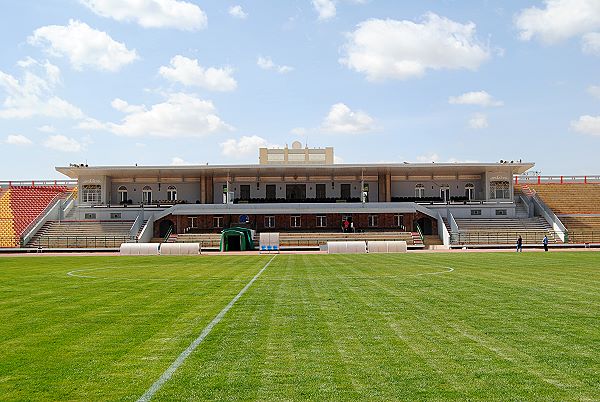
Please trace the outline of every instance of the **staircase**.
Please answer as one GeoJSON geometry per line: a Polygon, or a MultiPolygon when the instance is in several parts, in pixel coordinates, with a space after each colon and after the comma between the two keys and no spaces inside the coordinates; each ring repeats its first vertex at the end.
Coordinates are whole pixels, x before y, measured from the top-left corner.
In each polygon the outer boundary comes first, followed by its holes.
{"type": "Polygon", "coordinates": [[[416,246],[424,246],[423,242],[419,233],[417,232],[411,232],[411,236],[413,240],[413,244],[416,246]]]}

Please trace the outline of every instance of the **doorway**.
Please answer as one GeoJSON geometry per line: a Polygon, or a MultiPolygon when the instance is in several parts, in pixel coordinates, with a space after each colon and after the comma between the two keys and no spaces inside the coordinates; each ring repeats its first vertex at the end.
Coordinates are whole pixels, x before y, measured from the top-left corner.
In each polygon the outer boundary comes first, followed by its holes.
{"type": "Polygon", "coordinates": [[[427,217],[423,217],[415,221],[415,225],[414,230],[417,231],[417,225],[419,226],[421,230],[423,235],[432,235],[433,233],[433,227],[431,218],[427,217]]]}
{"type": "Polygon", "coordinates": [[[286,185],[286,200],[302,201],[306,199],[306,185],[304,184],[290,184],[286,185]]]}
{"type": "Polygon", "coordinates": [[[168,220],[164,220],[160,223],[159,228],[159,237],[163,238],[170,232],[172,233],[174,228],[174,224],[172,221],[168,220]]]}

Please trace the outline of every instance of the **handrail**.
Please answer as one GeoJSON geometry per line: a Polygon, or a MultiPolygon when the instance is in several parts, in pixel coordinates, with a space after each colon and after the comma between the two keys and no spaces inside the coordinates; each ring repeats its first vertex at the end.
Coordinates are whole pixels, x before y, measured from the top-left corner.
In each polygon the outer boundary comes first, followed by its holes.
{"type": "Polygon", "coordinates": [[[45,217],[61,203],[60,194],[57,194],[47,206],[22,230],[20,237],[20,244],[23,245],[25,244],[25,239],[30,233],[40,222],[44,220],[45,217]]]}
{"type": "Polygon", "coordinates": [[[143,223],[143,211],[136,216],[136,217],[129,231],[130,240],[131,239],[135,239],[142,223],[143,223]]]}
{"type": "Polygon", "coordinates": [[[129,237],[116,235],[112,236],[89,236],[81,235],[65,236],[43,235],[42,234],[32,246],[36,247],[55,248],[118,248],[120,244],[130,241],[129,237]]]}
{"type": "Polygon", "coordinates": [[[460,230],[458,225],[452,213],[450,212],[448,212],[448,218],[450,225],[451,233],[457,232],[460,230]]]}
{"type": "Polygon", "coordinates": [[[596,175],[587,176],[567,175],[554,176],[552,175],[545,176],[539,175],[514,175],[514,184],[587,184],[595,184],[600,183],[600,176],[596,175]]]}
{"type": "Polygon", "coordinates": [[[517,239],[520,235],[523,240],[523,244],[535,244],[542,245],[542,240],[544,235],[548,235],[550,241],[554,240],[555,241],[560,238],[556,232],[550,231],[533,231],[529,230],[513,231],[498,231],[464,230],[457,233],[451,233],[452,244],[516,244],[517,239]]]}
{"type": "Polygon", "coordinates": [[[73,186],[77,185],[77,180],[63,179],[65,180],[22,180],[0,181],[0,188],[6,188],[18,186],[34,187],[39,186],[73,186]]]}
{"type": "Polygon", "coordinates": [[[441,215],[442,214],[438,212],[438,234],[441,239],[444,246],[449,246],[450,244],[450,234],[445,224],[441,215]]]}
{"type": "Polygon", "coordinates": [[[415,224],[420,237],[422,243],[424,243],[424,236],[421,229],[419,224],[417,223],[415,224]]]}
{"type": "MultiPolygon", "coordinates": [[[[532,201],[534,205],[534,211],[536,207],[547,222],[551,225],[553,229],[564,243],[568,243],[568,231],[564,225],[551,209],[547,206],[544,202],[537,194],[533,189],[531,194],[527,195],[532,201]]],[[[522,189],[521,191],[525,194],[522,189]]]]}
{"type": "Polygon", "coordinates": [[[168,230],[161,243],[163,243],[167,242],[169,238],[173,231],[173,227],[171,225],[168,230]]]}

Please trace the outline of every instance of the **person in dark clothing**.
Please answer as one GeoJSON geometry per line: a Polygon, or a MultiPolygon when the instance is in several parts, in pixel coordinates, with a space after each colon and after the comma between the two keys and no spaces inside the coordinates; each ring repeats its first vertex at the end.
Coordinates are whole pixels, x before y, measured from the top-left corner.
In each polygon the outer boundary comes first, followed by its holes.
{"type": "Polygon", "coordinates": [[[522,239],[521,235],[519,235],[517,241],[517,250],[515,251],[519,252],[522,252],[522,239]]]}
{"type": "Polygon", "coordinates": [[[548,250],[548,238],[546,234],[543,239],[543,241],[544,251],[547,252],[548,250]]]}

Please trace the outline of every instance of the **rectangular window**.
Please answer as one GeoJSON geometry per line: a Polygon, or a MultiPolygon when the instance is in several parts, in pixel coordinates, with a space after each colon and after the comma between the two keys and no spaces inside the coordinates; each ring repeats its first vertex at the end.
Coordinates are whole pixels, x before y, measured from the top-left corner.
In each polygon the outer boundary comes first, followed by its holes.
{"type": "Polygon", "coordinates": [[[494,211],[497,216],[506,216],[507,214],[507,210],[505,209],[498,209],[494,211]]]}
{"type": "Polygon", "coordinates": [[[395,214],[397,215],[394,215],[395,226],[400,228],[403,229],[405,228],[403,220],[403,215],[399,214],[395,214]]]}
{"type": "Polygon", "coordinates": [[[110,219],[120,219],[122,218],[122,214],[120,213],[111,213],[110,215],[110,219]]]}
{"type": "Polygon", "coordinates": [[[240,199],[243,200],[247,201],[250,200],[250,185],[240,185],[240,199]]]}
{"type": "Polygon", "coordinates": [[[490,199],[510,199],[510,186],[508,181],[490,181],[490,199]]]}
{"type": "Polygon", "coordinates": [[[216,228],[222,228],[223,226],[223,217],[219,217],[215,216],[214,218],[213,216],[213,227],[216,228]]]}
{"type": "Polygon", "coordinates": [[[274,228],[275,226],[275,216],[265,216],[264,219],[264,224],[265,228],[274,228]]]}
{"type": "Polygon", "coordinates": [[[340,198],[343,199],[349,199],[351,196],[351,185],[349,184],[341,184],[341,194],[340,198]]]}
{"type": "Polygon", "coordinates": [[[316,184],[316,198],[319,199],[325,199],[326,197],[326,184],[316,184]]]}
{"type": "Polygon", "coordinates": [[[269,200],[275,200],[276,198],[276,185],[271,184],[267,184],[269,185],[266,185],[266,199],[269,200]]]}
{"type": "Polygon", "coordinates": [[[325,216],[317,216],[316,219],[316,227],[318,227],[322,228],[327,226],[327,217],[325,216]]]}
{"type": "Polygon", "coordinates": [[[300,228],[301,226],[301,217],[299,216],[291,216],[290,219],[290,227],[295,228],[300,228]]]}
{"type": "Polygon", "coordinates": [[[481,216],[482,214],[482,210],[480,209],[472,209],[471,211],[470,209],[471,216],[481,216]]]}
{"type": "Polygon", "coordinates": [[[84,219],[89,220],[87,219],[91,220],[95,220],[96,218],[96,213],[85,213],[84,218],[84,219]]]}
{"type": "Polygon", "coordinates": [[[371,227],[377,227],[378,225],[378,215],[369,215],[368,218],[368,226],[371,227]]]}
{"type": "Polygon", "coordinates": [[[189,227],[192,228],[197,228],[197,217],[189,217],[189,227]]]}
{"type": "Polygon", "coordinates": [[[82,201],[83,203],[98,204],[101,202],[101,185],[83,185],[81,193],[82,201]]]}

